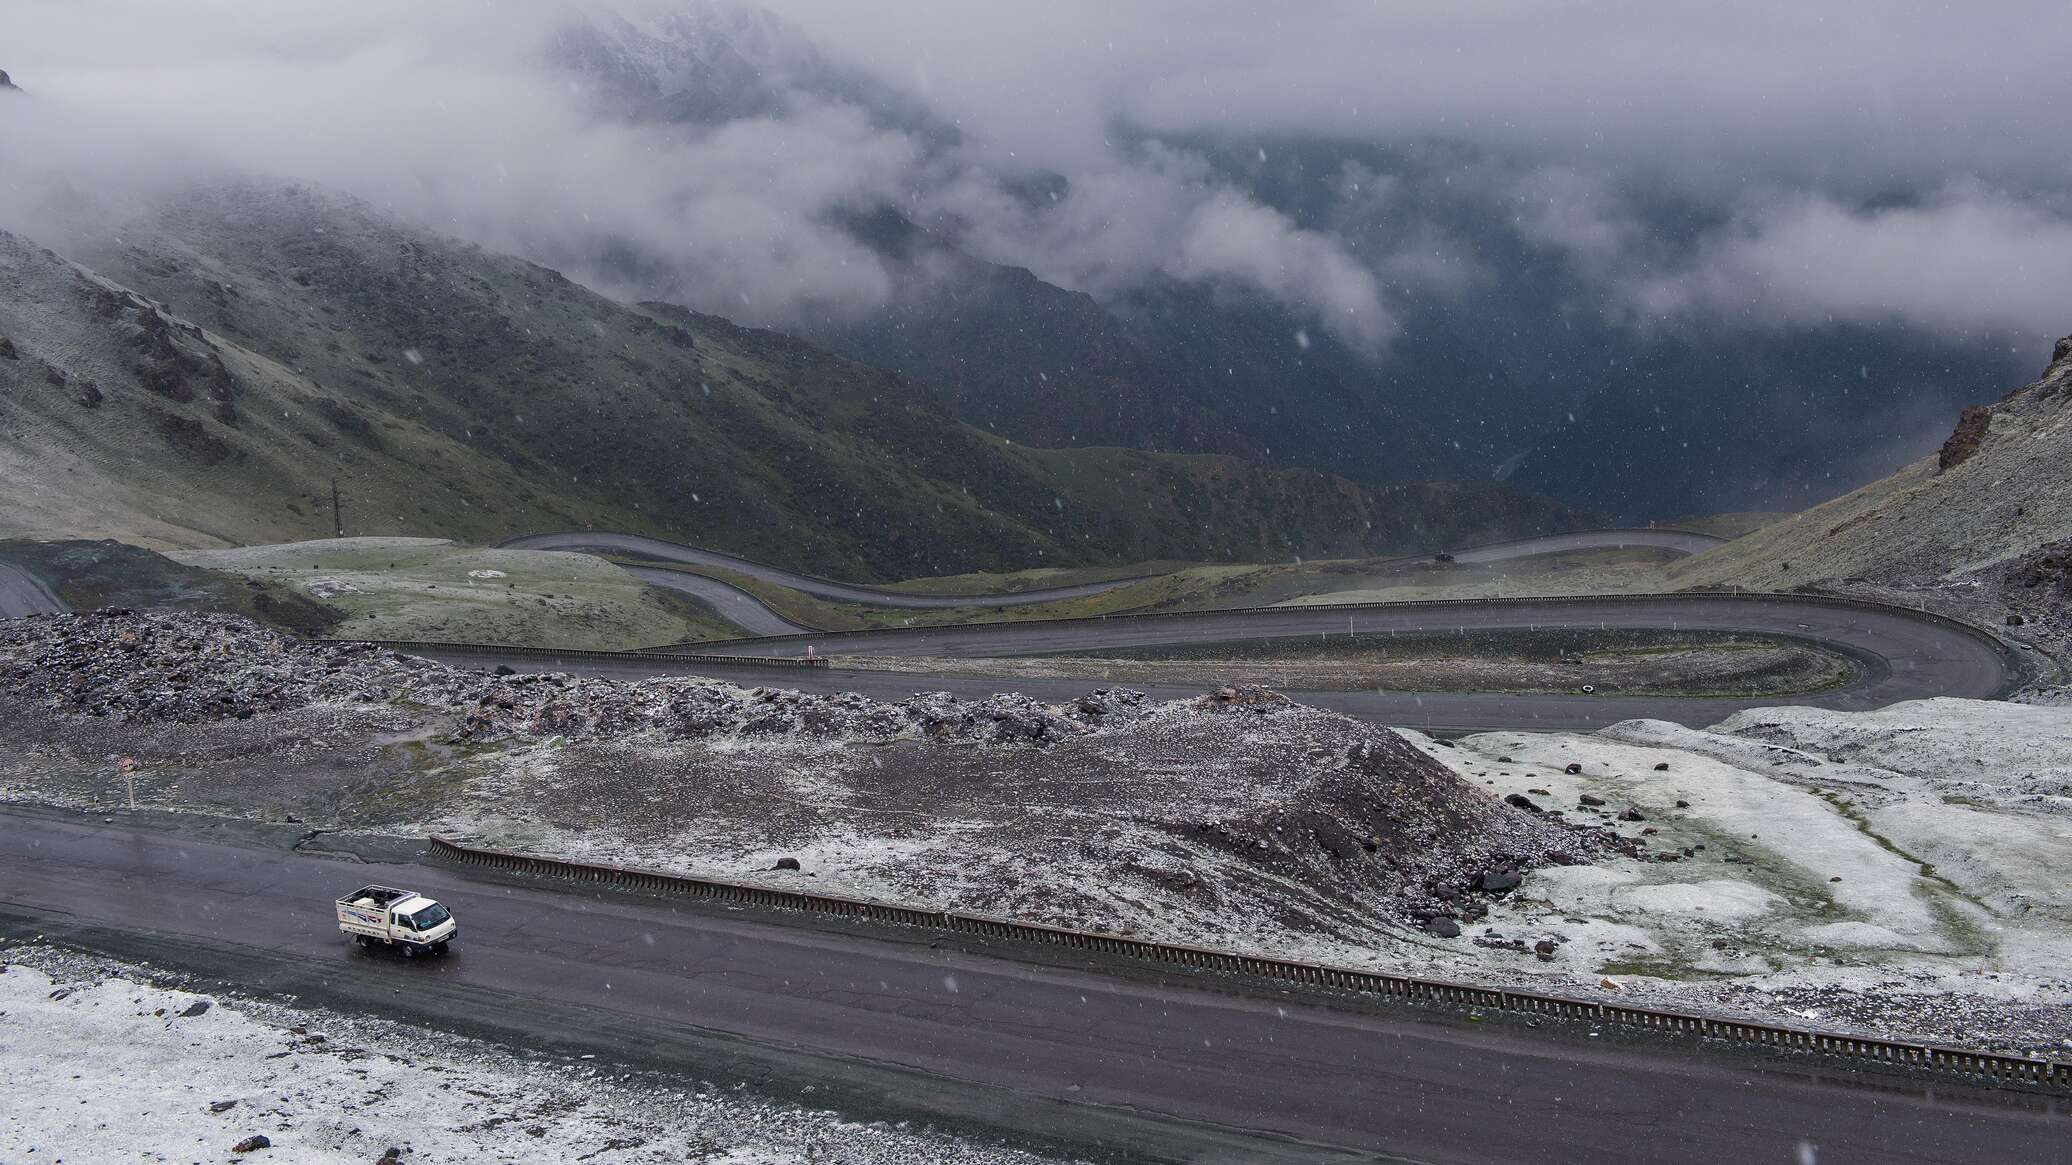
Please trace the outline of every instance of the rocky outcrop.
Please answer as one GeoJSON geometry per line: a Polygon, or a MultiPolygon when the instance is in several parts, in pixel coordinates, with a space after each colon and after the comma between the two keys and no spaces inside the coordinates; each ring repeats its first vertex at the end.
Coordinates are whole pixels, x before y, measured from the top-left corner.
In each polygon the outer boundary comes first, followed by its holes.
{"type": "Polygon", "coordinates": [[[8,73],[4,70],[0,70],[0,93],[20,93],[21,89],[13,83],[8,73]]]}
{"type": "Polygon", "coordinates": [[[1939,450],[1937,472],[1945,472],[1975,455],[1989,428],[1993,410],[1986,406],[1971,406],[1963,410],[1956,428],[1939,450]]]}

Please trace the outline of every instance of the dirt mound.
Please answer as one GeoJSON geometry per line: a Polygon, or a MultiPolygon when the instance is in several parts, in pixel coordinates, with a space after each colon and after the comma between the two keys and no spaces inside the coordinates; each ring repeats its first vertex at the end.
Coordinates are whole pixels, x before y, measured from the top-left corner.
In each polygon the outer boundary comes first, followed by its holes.
{"type": "Polygon", "coordinates": [[[379,702],[448,668],[362,645],[314,643],[291,638],[234,615],[136,614],[120,607],[83,615],[35,616],[0,624],[0,691],[13,700],[33,700],[56,712],[146,722],[195,724],[291,710],[331,701],[379,702]]]}
{"type": "Polygon", "coordinates": [[[136,755],[148,803],[307,821],[346,820],[696,873],[781,881],[1097,929],[1166,933],[1222,945],[1242,936],[1333,937],[1377,944],[1415,924],[1444,937],[1518,884],[1517,873],[1617,844],[1605,831],[1499,803],[1393,733],[1247,685],[1155,705],[1133,690],[1103,689],[1057,705],[1008,694],[972,701],[937,692],[894,702],[673,677],[635,682],[466,671],[372,647],[291,639],[237,617],[110,612],[0,622],[0,724],[61,762],[16,764],[5,777],[26,792],[44,781],[71,803],[96,804],[119,794],[100,758],[112,748],[136,755]]]}
{"type": "Polygon", "coordinates": [[[296,640],[236,616],[151,614],[109,609],[87,615],[37,617],[0,624],[0,691],[14,699],[31,699],[56,712],[148,723],[198,724],[335,703],[379,704],[404,703],[450,717],[444,736],[451,743],[516,743],[537,739],[620,739],[640,734],[675,741],[788,737],[866,741],[919,739],[952,743],[1038,747],[1130,721],[1145,707],[1141,693],[1106,688],[1054,707],[1011,693],[974,701],[934,692],[890,704],[850,693],[813,694],[686,677],[627,682],[555,674],[487,675],[365,645],[296,640]]]}
{"type": "Polygon", "coordinates": [[[1303,708],[1297,720],[1312,743],[1291,770],[1281,798],[1212,820],[1186,822],[1184,801],[1163,817],[1160,827],[1227,855],[1268,876],[1337,889],[1350,903],[1386,903],[1388,911],[1445,932],[1442,920],[1474,920],[1488,913],[1483,902],[1518,887],[1520,872],[1541,866],[1574,864],[1578,852],[1596,852],[1614,840],[1609,833],[1551,822],[1482,794],[1442,764],[1391,731],[1369,729],[1326,713],[1303,708]]]}

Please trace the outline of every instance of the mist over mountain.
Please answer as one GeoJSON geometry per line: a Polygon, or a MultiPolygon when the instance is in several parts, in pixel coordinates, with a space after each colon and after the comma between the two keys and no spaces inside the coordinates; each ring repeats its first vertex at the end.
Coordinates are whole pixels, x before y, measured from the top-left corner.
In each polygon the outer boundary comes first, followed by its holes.
{"type": "MultiPolygon", "coordinates": [[[[382,0],[347,11],[291,4],[254,29],[212,4],[169,18],[148,6],[29,4],[13,66],[51,114],[0,149],[108,187],[205,164],[290,176],[355,193],[390,212],[535,260],[624,301],[660,300],[797,335],[904,375],[973,425],[1025,444],[1226,453],[1376,484],[1439,477],[1501,481],[1636,520],[1714,509],[1798,506],[1879,475],[1935,447],[1960,406],[1992,397],[2061,326],[2072,297],[2072,212],[2046,127],[2028,113],[2072,85],[2037,46],[2067,19],[2049,6],[2011,6],[1976,21],[1909,11],[1876,35],[1845,21],[1790,44],[1721,24],[1694,56],[1689,20],[1621,5],[1589,5],[1553,23],[1527,9],[1299,18],[1251,6],[1063,4],[1043,15],[920,3],[890,18],[816,0],[623,0],[609,5],[518,4],[483,14],[382,0]],[[1938,41],[2001,61],[1997,74],[1949,69],[1938,41]]],[[[0,194],[0,210],[33,237],[39,195],[19,181],[0,194]]],[[[1819,19],[1779,10],[1765,28],[1819,19]]]]}
{"type": "MultiPolygon", "coordinates": [[[[1690,267],[1720,212],[1687,192],[1658,187],[1631,198],[1571,171],[1543,170],[1463,142],[1427,139],[1387,145],[1300,135],[1163,134],[1121,121],[1111,128],[1126,161],[1142,174],[1186,173],[1228,255],[1216,269],[1184,267],[1207,227],[1183,226],[1172,244],[1183,262],[1121,278],[1058,261],[1037,271],[985,259],[1063,230],[1075,199],[1096,198],[1114,175],[1009,174],[956,155],[956,128],[820,55],[802,31],[746,7],[681,8],[643,32],[614,16],[578,21],[558,44],[557,63],[583,78],[609,115],[703,127],[834,104],[909,135],[925,160],[907,197],[863,197],[828,217],[871,251],[888,282],[874,311],[804,317],[787,325],[857,358],[900,370],[944,393],[963,418],[1023,441],[1226,452],[1337,472],[1368,483],[1446,475],[1494,477],[1637,519],[1714,509],[1810,504],[1932,447],[1954,412],[2012,375],[2012,352],[1987,335],[1951,334],[1897,320],[1793,319],[1759,329],[1648,325],[1642,314],[1691,314],[1690,300],[1719,293],[1690,267]],[[1606,238],[1646,238],[1671,275],[1620,301],[1604,296],[1606,238]],[[1315,310],[1343,299],[1351,322],[1315,310]],[[1336,298],[1309,286],[1338,280],[1336,298]]],[[[696,302],[696,272],[622,269],[650,292],[696,302]]]]}

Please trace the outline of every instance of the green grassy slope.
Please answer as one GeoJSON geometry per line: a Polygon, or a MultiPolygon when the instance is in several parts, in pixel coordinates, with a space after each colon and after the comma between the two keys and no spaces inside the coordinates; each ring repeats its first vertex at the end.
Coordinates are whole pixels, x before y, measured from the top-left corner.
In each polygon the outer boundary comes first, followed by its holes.
{"type": "Polygon", "coordinates": [[[407,538],[348,538],[223,550],[171,552],[171,559],[309,597],[332,612],[339,622],[326,633],[332,638],[478,642],[582,649],[625,650],[667,643],[736,637],[744,632],[686,595],[650,585],[602,559],[585,554],[463,547],[442,540],[407,538]]]}
{"type": "MultiPolygon", "coordinates": [[[[1230,458],[1025,449],[956,422],[934,398],[891,375],[784,336],[670,308],[622,306],[542,268],[395,224],[358,205],[316,192],[253,185],[192,191],[141,218],[86,234],[73,255],[163,305],[173,331],[217,353],[235,378],[235,421],[218,421],[203,390],[190,402],[161,403],[118,332],[126,306],[104,319],[92,303],[57,304],[87,361],[138,410],[185,409],[175,429],[132,423],[125,439],[149,464],[96,455],[91,469],[113,494],[144,472],[151,485],[131,507],[145,511],[160,542],[195,546],[328,535],[327,479],[341,477],[349,534],[441,536],[480,541],[537,529],[608,525],[729,550],[786,566],[863,580],[1163,559],[1236,560],[1387,553],[1451,541],[1590,525],[1590,516],[1491,486],[1406,487],[1378,495],[1324,474],[1268,470],[1230,458]]],[[[47,441],[36,473],[67,494],[47,441]]],[[[80,515],[50,513],[41,523],[59,527],[80,515]]],[[[43,413],[106,425],[46,404],[43,413]]],[[[206,371],[211,353],[197,348],[191,362],[206,371]]]]}
{"type": "Polygon", "coordinates": [[[0,481],[0,537],[109,538],[156,547],[202,547],[328,536],[333,532],[330,482],[339,482],[349,528],[430,529],[464,539],[497,539],[513,525],[610,524],[634,519],[631,512],[598,496],[534,492],[517,468],[410,415],[322,385],[275,359],[196,326],[162,305],[15,236],[0,231],[0,481]]]}

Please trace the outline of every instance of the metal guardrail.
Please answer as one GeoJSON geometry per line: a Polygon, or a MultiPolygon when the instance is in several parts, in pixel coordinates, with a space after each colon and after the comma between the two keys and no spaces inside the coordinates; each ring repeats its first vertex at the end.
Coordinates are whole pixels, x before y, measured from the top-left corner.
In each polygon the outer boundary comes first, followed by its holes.
{"type": "Polygon", "coordinates": [[[760,657],[740,655],[704,655],[646,650],[616,651],[585,649],[560,649],[454,642],[374,640],[328,640],[324,642],[347,644],[359,643],[402,652],[446,651],[528,658],[560,658],[607,661],[650,660],[701,666],[812,669],[825,669],[828,665],[826,658],[804,657],[760,657]]]}
{"type": "Polygon", "coordinates": [[[1099,952],[1176,966],[1398,998],[1629,1026],[1901,1067],[1928,1068],[1965,1075],[1993,1083],[2072,1088],[2072,1062],[2044,1060],[1774,1025],[1306,963],[967,914],[592,863],[584,863],[460,844],[433,836],[432,853],[457,863],[853,919],[885,922],[1099,952]]]}

